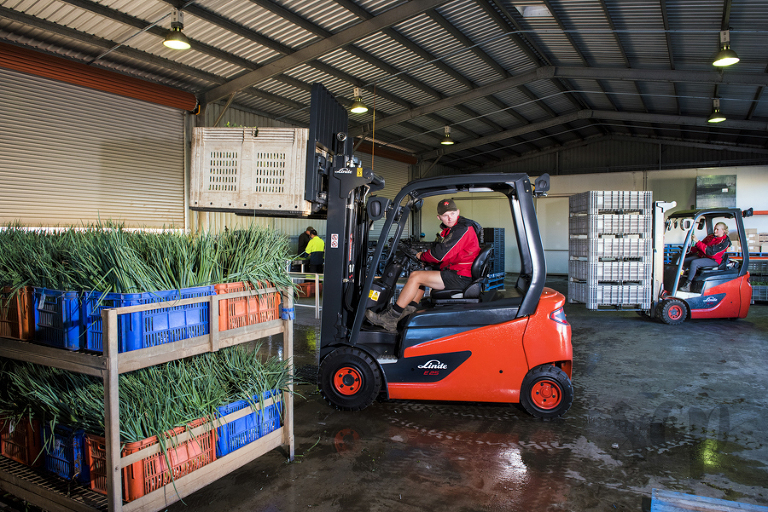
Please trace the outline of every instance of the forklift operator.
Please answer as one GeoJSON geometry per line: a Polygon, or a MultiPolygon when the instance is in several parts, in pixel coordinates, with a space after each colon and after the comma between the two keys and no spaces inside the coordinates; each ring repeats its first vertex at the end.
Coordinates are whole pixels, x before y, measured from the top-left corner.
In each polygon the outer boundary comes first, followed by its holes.
{"type": "Polygon", "coordinates": [[[441,223],[441,241],[435,243],[430,250],[416,253],[415,257],[426,264],[433,265],[439,264],[440,271],[421,270],[412,272],[402,290],[395,305],[377,314],[370,310],[366,311],[366,318],[373,324],[381,327],[390,332],[396,332],[398,321],[416,310],[427,286],[435,290],[452,289],[465,290],[471,283],[471,266],[480,251],[476,222],[460,216],[460,212],[453,199],[441,199],[437,206],[437,216],[441,223]]]}
{"type": "Polygon", "coordinates": [[[697,241],[694,234],[691,235],[692,246],[689,252],[685,257],[684,266],[690,266],[687,278],[682,281],[679,289],[682,291],[690,291],[691,283],[696,275],[697,271],[701,268],[710,268],[719,266],[722,262],[725,254],[728,248],[731,244],[728,234],[728,226],[723,222],[718,222],[714,228],[714,233],[707,236],[702,241],[697,241]]]}

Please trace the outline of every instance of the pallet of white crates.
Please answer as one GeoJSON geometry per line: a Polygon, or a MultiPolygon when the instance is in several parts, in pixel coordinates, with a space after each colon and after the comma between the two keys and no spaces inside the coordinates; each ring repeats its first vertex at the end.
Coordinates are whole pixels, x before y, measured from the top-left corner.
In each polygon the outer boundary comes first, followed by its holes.
{"type": "Polygon", "coordinates": [[[224,128],[198,127],[193,129],[190,196],[190,209],[202,211],[220,211],[232,213],[285,216],[304,216],[311,213],[311,204],[304,199],[308,133],[308,128],[224,128]]]}
{"type": "Polygon", "coordinates": [[[568,299],[570,303],[578,302],[586,304],[587,309],[593,310],[602,309],[626,309],[631,310],[638,309],[649,310],[651,300],[650,281],[643,283],[621,284],[600,284],[594,285],[584,282],[570,281],[568,287],[568,299]]]}
{"type": "Polygon", "coordinates": [[[650,262],[652,243],[651,238],[636,236],[619,237],[607,236],[596,238],[569,238],[569,259],[576,259],[583,258],[591,262],[607,259],[623,260],[632,259],[650,262]]]}
{"type": "Polygon", "coordinates": [[[604,213],[610,211],[621,213],[633,211],[646,215],[652,215],[652,192],[648,191],[590,191],[570,196],[569,201],[569,207],[570,213],[580,213],[593,214],[604,213]]]}
{"type": "Polygon", "coordinates": [[[569,276],[570,280],[595,284],[604,283],[602,284],[646,283],[650,282],[651,274],[651,263],[643,261],[602,261],[594,262],[578,260],[569,260],[569,276]]]}
{"type": "Polygon", "coordinates": [[[633,213],[626,214],[571,214],[569,221],[569,236],[585,236],[592,238],[607,234],[618,235],[630,235],[634,234],[650,237],[652,232],[652,216],[633,213]]]}

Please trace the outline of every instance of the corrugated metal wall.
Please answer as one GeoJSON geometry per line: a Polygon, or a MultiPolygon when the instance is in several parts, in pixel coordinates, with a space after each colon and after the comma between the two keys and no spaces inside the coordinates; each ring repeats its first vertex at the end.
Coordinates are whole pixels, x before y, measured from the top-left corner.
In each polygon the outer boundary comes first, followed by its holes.
{"type": "Polygon", "coordinates": [[[182,111],[108,93],[7,70],[0,71],[0,223],[19,219],[25,224],[54,226],[110,219],[120,220],[131,226],[161,227],[166,226],[185,227],[184,164],[184,128],[182,111]]]}

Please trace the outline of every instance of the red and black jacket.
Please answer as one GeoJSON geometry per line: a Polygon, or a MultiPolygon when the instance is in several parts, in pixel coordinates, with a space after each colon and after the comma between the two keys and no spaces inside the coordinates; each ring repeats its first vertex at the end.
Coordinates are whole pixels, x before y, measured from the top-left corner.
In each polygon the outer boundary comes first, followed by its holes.
{"type": "Polygon", "coordinates": [[[421,260],[430,264],[440,264],[440,270],[447,269],[456,271],[460,276],[471,277],[471,266],[480,251],[480,247],[477,234],[471,221],[463,217],[459,217],[455,227],[449,228],[441,224],[441,241],[436,243],[430,250],[422,253],[421,260]]]}
{"type": "Polygon", "coordinates": [[[691,249],[691,253],[699,255],[701,257],[710,258],[714,260],[719,264],[722,263],[723,258],[726,251],[731,244],[730,238],[726,235],[720,237],[716,237],[712,234],[708,234],[704,239],[697,242],[691,249]]]}

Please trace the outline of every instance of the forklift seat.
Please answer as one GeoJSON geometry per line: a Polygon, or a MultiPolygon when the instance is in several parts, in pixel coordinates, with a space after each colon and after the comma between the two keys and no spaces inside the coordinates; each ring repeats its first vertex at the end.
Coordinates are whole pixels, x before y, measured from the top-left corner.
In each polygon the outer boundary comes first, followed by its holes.
{"type": "Polygon", "coordinates": [[[472,264],[471,271],[472,279],[471,283],[465,290],[455,289],[432,290],[431,295],[432,301],[434,305],[475,303],[479,303],[482,290],[482,285],[489,272],[493,249],[493,245],[488,245],[482,249],[472,264]]]}

